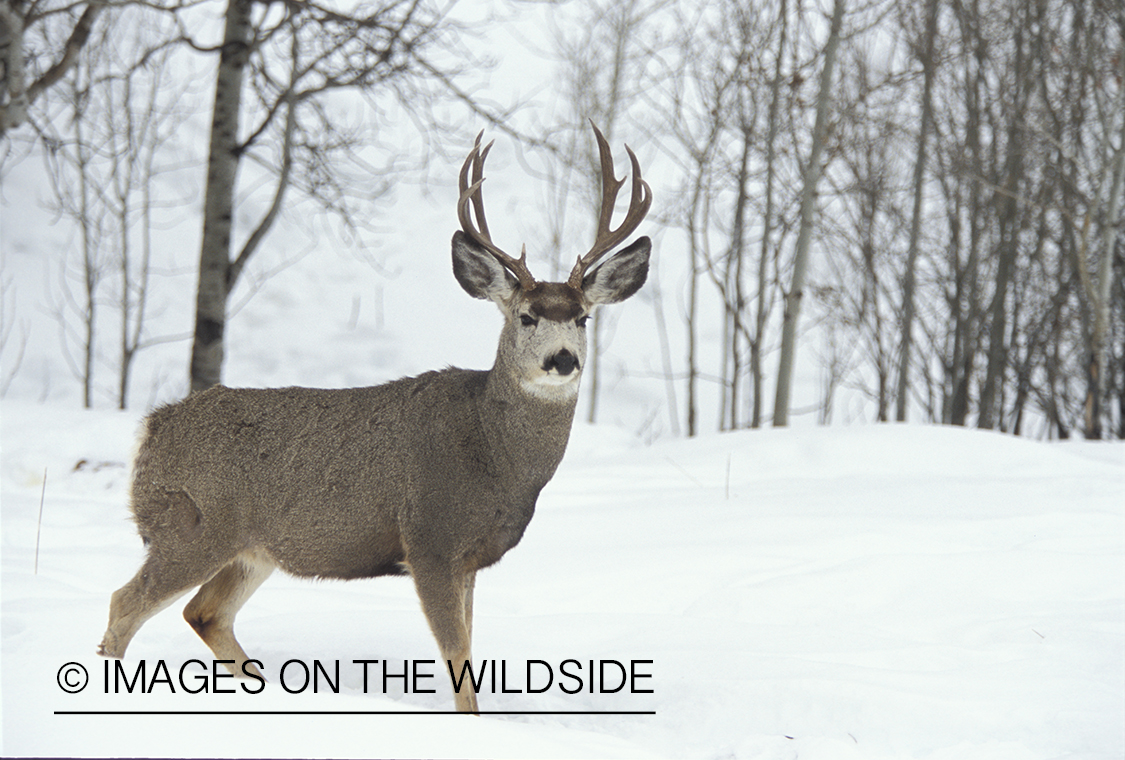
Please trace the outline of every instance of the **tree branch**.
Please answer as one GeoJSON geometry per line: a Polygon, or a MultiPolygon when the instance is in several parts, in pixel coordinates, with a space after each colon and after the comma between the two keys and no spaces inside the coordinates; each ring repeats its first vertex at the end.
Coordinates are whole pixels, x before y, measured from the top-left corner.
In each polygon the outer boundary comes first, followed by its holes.
{"type": "Polygon", "coordinates": [[[91,2],[84,10],[65,44],[62,57],[37,80],[27,88],[27,100],[29,106],[45,89],[57,83],[76,64],[79,53],[88,40],[92,30],[94,22],[105,6],[104,2],[91,2]]]}

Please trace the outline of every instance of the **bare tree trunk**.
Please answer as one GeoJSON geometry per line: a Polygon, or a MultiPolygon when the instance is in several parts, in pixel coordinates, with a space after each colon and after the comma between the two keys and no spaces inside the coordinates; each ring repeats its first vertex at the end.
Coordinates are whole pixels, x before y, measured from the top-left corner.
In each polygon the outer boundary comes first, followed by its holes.
{"type": "MultiPolygon", "coordinates": [[[[1094,322],[1094,350],[1098,365],[1098,399],[1105,398],[1109,372],[1107,346],[1111,296],[1113,280],[1113,260],[1125,198],[1125,120],[1123,119],[1119,144],[1113,159],[1109,194],[1106,203],[1106,218],[1103,229],[1102,257],[1099,262],[1098,307],[1094,322]]],[[[1125,82],[1125,55],[1118,55],[1122,78],[1125,82]]],[[[1120,113],[1125,113],[1124,107],[1120,113]]]]}
{"type": "Polygon", "coordinates": [[[1025,19],[1021,19],[1016,24],[1014,40],[1015,105],[1007,125],[1007,153],[1004,169],[1003,188],[997,193],[996,200],[999,207],[999,253],[993,298],[990,308],[989,344],[985,379],[981,393],[978,426],[983,429],[992,429],[1002,422],[1002,405],[998,399],[1002,396],[1006,371],[1008,366],[1008,349],[1006,337],[1008,310],[1008,293],[1013,277],[1019,245],[1020,184],[1023,178],[1023,159],[1027,94],[1030,87],[1030,64],[1024,50],[1025,19]]]}
{"type": "MultiPolygon", "coordinates": [[[[1077,263],[1080,282],[1092,313],[1090,336],[1089,374],[1085,410],[1085,438],[1100,439],[1103,435],[1102,425],[1103,407],[1108,380],[1107,346],[1114,251],[1124,201],[1122,191],[1125,180],[1125,120],[1123,118],[1120,135],[1120,144],[1115,150],[1112,146],[1113,123],[1105,123],[1104,147],[1101,152],[1108,158],[1101,180],[1109,179],[1109,190],[1104,202],[1101,254],[1097,263],[1097,282],[1093,283],[1086,268],[1086,255],[1080,256],[1077,263]]],[[[1125,56],[1118,55],[1119,75],[1125,77],[1125,56]]],[[[1125,110],[1108,109],[1107,122],[1125,110]]],[[[1087,235],[1084,229],[1082,237],[1082,249],[1085,254],[1087,235]]],[[[1091,218],[1089,212],[1086,217],[1087,226],[1091,218]]]]}
{"type": "Polygon", "coordinates": [[[687,324],[688,322],[688,334],[687,359],[688,363],[687,384],[687,404],[686,417],[687,437],[694,437],[696,433],[696,390],[698,371],[696,352],[696,321],[698,294],[698,272],[694,260],[691,265],[689,286],[687,324]]]}
{"type": "MultiPolygon", "coordinates": [[[[954,425],[964,426],[969,416],[971,391],[978,349],[978,332],[981,316],[979,272],[984,220],[984,207],[980,182],[970,179],[966,211],[969,223],[969,246],[964,267],[954,261],[954,272],[958,294],[957,321],[959,351],[955,351],[952,364],[951,396],[949,422],[954,425]]],[[[984,173],[984,152],[982,144],[982,113],[984,106],[985,69],[988,59],[988,44],[981,31],[981,15],[978,0],[971,0],[969,6],[957,2],[955,9],[960,23],[962,43],[969,51],[972,70],[965,73],[965,141],[970,164],[959,172],[971,178],[983,177],[984,173]]]]}
{"type": "Polygon", "coordinates": [[[994,295],[989,311],[989,345],[984,383],[981,392],[978,426],[983,429],[994,429],[998,424],[1000,413],[998,398],[1001,394],[1005,371],[1008,363],[1008,353],[1005,336],[1007,323],[1008,293],[1016,252],[1016,226],[1014,200],[1010,200],[1004,204],[1008,209],[1001,218],[999,262],[996,273],[994,295]]]}
{"type": "Polygon", "coordinates": [[[20,126],[26,119],[29,104],[26,89],[26,75],[23,44],[25,31],[23,17],[12,8],[9,0],[0,0],[0,68],[4,73],[3,84],[4,88],[0,95],[0,135],[4,135],[8,129],[20,126]]]}
{"type": "Polygon", "coordinates": [[[739,384],[742,373],[742,358],[740,347],[746,333],[743,317],[745,302],[742,283],[745,252],[745,242],[746,212],[749,201],[748,183],[750,158],[753,145],[753,130],[749,124],[742,124],[743,144],[739,164],[731,243],[726,264],[723,290],[728,314],[726,330],[729,339],[726,346],[729,362],[729,389],[726,412],[721,415],[720,429],[734,430],[739,428],[739,384]]]}
{"type": "Polygon", "coordinates": [[[935,64],[934,57],[938,5],[937,0],[927,0],[926,6],[925,37],[920,57],[923,68],[922,104],[913,180],[913,203],[910,234],[903,283],[902,334],[898,367],[898,376],[896,392],[896,421],[906,421],[906,416],[910,363],[913,342],[912,333],[915,310],[915,273],[922,216],[922,196],[925,176],[927,141],[932,119],[932,94],[935,64]]]}
{"type": "MultiPolygon", "coordinates": [[[[84,109],[86,96],[81,84],[76,81],[74,94],[75,114],[75,159],[78,172],[77,208],[79,225],[81,232],[83,263],[83,290],[85,302],[81,310],[83,326],[83,364],[81,375],[83,386],[83,407],[92,409],[93,377],[96,350],[96,336],[98,305],[98,291],[102,275],[102,264],[100,254],[102,240],[100,231],[102,211],[93,208],[98,191],[98,187],[92,187],[90,167],[92,156],[96,149],[86,134],[84,109]]],[[[89,87],[88,80],[84,86],[89,87]]]]}
{"type": "MultiPolygon", "coordinates": [[[[1087,367],[1087,393],[1084,408],[1084,431],[1086,439],[1097,440],[1102,438],[1102,407],[1107,385],[1107,344],[1112,276],[1112,262],[1114,246],[1121,210],[1121,194],[1125,169],[1125,127],[1122,133],[1123,146],[1115,151],[1106,169],[1110,176],[1108,195],[1105,199],[1103,237],[1103,249],[1097,265],[1097,283],[1093,282],[1087,269],[1089,232],[1092,211],[1087,214],[1076,252],[1075,266],[1085,301],[1089,304],[1090,322],[1087,367]]],[[[1107,143],[1110,134],[1107,129],[1107,143]]]]}
{"type": "MultiPolygon", "coordinates": [[[[130,316],[134,309],[131,291],[132,278],[131,271],[132,246],[128,232],[132,208],[130,203],[128,189],[120,191],[117,201],[117,217],[116,222],[120,230],[119,240],[118,263],[121,279],[121,300],[120,345],[121,355],[118,394],[118,409],[126,410],[131,365],[135,352],[135,343],[131,342],[130,316]]],[[[132,183],[132,177],[123,180],[126,188],[132,183]]],[[[132,130],[131,122],[126,129],[132,130]]],[[[129,156],[126,161],[132,161],[129,156]]]]}
{"type": "Polygon", "coordinates": [[[83,406],[88,409],[92,407],[92,394],[97,318],[97,292],[101,276],[96,258],[96,249],[98,237],[91,229],[92,222],[85,216],[89,213],[89,189],[85,180],[85,171],[81,183],[82,235],[85,308],[83,312],[84,344],[84,354],[82,375],[83,385],[83,406]]]}
{"type": "MultiPolygon", "coordinates": [[[[131,374],[134,360],[142,345],[148,301],[152,254],[152,225],[154,164],[157,150],[163,140],[158,125],[144,147],[145,155],[137,157],[142,184],[140,232],[140,259],[135,272],[127,256],[121,251],[122,285],[122,322],[121,329],[122,351],[119,392],[119,408],[123,410],[127,408],[131,374]],[[135,290],[131,299],[129,293],[135,290]]],[[[156,108],[157,85],[153,82],[148,118],[156,118],[152,113],[156,108]]],[[[126,234],[127,226],[123,226],[122,231],[126,234]]]]}
{"type": "Polygon", "coordinates": [[[697,431],[697,405],[696,401],[698,372],[697,345],[697,332],[698,296],[700,267],[695,222],[701,191],[702,177],[705,170],[701,161],[691,208],[689,212],[688,230],[689,240],[689,286],[687,310],[687,362],[688,366],[687,379],[687,404],[686,417],[687,437],[694,437],[697,431]]]}
{"type": "Polygon", "coordinates": [[[883,321],[880,300],[881,284],[879,280],[877,261],[877,246],[875,238],[877,220],[883,189],[876,180],[864,192],[865,198],[861,203],[862,215],[860,220],[859,247],[863,262],[863,282],[859,323],[863,323],[863,318],[869,311],[871,319],[872,344],[871,348],[877,383],[876,393],[877,405],[876,421],[883,422],[889,421],[889,381],[891,358],[891,351],[885,347],[883,321]]]}
{"type": "Polygon", "coordinates": [[[768,265],[774,213],[774,183],[776,175],[777,140],[781,93],[783,56],[787,40],[788,24],[787,0],[781,0],[779,11],[780,29],[773,76],[770,86],[770,101],[768,113],[766,160],[765,206],[763,215],[761,247],[757,273],[758,291],[754,337],[750,346],[750,362],[753,381],[753,392],[751,428],[761,428],[763,396],[762,346],[768,314],[766,295],[768,291],[768,265]]]}
{"type": "Polygon", "coordinates": [[[816,203],[816,189],[820,178],[822,154],[827,137],[827,123],[836,53],[839,43],[846,0],[835,0],[829,33],[825,47],[810,156],[805,174],[801,202],[801,220],[794,260],[792,280],[785,298],[781,348],[773,417],[773,426],[787,427],[793,368],[795,360],[798,322],[808,263],[808,254],[813,228],[816,203]]]}
{"type": "Polygon", "coordinates": [[[706,240],[709,215],[709,195],[705,188],[707,173],[717,131],[713,126],[704,147],[692,152],[695,163],[691,199],[686,214],[689,251],[689,287],[686,319],[687,325],[687,436],[692,437],[697,433],[697,383],[699,374],[697,349],[698,345],[698,330],[699,282],[701,274],[708,265],[708,254],[706,244],[700,244],[701,239],[706,240]]]}
{"type": "Polygon", "coordinates": [[[191,390],[195,392],[218,384],[221,379],[227,301],[231,286],[231,248],[235,182],[239,159],[238,128],[244,72],[249,59],[252,32],[250,0],[228,0],[225,30],[217,76],[208,165],[194,335],[190,372],[191,390]]]}

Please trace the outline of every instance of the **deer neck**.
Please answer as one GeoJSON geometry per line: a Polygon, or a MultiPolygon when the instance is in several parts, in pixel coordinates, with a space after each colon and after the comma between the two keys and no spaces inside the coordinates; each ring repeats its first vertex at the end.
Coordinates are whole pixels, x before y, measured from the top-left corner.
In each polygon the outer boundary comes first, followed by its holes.
{"type": "Polygon", "coordinates": [[[489,442],[499,461],[507,463],[514,478],[527,480],[537,490],[549,481],[565,452],[577,403],[577,388],[566,394],[536,392],[529,389],[504,361],[502,355],[498,355],[496,363],[488,375],[480,411],[489,442]]]}

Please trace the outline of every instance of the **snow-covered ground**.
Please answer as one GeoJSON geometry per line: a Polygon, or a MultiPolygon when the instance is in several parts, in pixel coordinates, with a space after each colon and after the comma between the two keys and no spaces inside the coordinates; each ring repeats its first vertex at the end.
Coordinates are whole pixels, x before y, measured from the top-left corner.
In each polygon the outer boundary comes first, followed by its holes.
{"type": "MultiPolygon", "coordinates": [[[[143,660],[150,683],[162,660],[168,671],[145,693],[115,693],[113,668],[93,653],[105,626],[109,595],[135,572],[143,552],[126,512],[127,465],[139,414],[74,411],[70,405],[7,401],[2,404],[2,753],[6,755],[299,756],[428,757],[1078,758],[1117,760],[1125,755],[1125,444],[1040,443],[972,430],[892,425],[754,431],[645,445],[613,426],[576,426],[569,451],[521,544],[477,580],[474,656],[507,665],[507,688],[524,689],[529,660],[551,665],[556,683],[543,693],[506,692],[485,682],[481,710],[560,714],[448,715],[453,701],[436,665],[421,663],[423,694],[392,678],[384,695],[379,665],[371,665],[366,695],[359,659],[390,661],[389,671],[439,657],[408,579],[312,583],[275,574],[239,615],[238,636],[272,682],[256,695],[200,676],[211,653],[179,616],[180,602],[141,628],[122,667],[132,678],[143,660]],[[325,686],[290,695],[279,683],[279,670],[288,660],[315,661],[342,668],[338,695],[325,686]],[[588,693],[588,662],[635,662],[637,692],[588,693]],[[59,711],[415,711],[423,714],[75,715],[59,711]],[[88,687],[71,695],[57,681],[76,683],[67,662],[87,668],[88,687]],[[581,692],[558,671],[566,659],[584,679],[581,692]]],[[[286,686],[301,687],[299,665],[285,669],[286,686]]],[[[543,684],[546,665],[532,664],[533,684],[543,684]]],[[[606,679],[611,689],[620,679],[611,663],[606,679]]]]}

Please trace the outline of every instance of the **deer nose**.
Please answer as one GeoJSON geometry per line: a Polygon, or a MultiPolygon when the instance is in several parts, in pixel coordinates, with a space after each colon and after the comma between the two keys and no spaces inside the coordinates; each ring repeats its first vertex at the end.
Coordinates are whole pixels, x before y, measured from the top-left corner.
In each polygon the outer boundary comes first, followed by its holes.
{"type": "Polygon", "coordinates": [[[568,375],[579,367],[579,363],[577,357],[567,349],[564,349],[547,359],[543,366],[544,371],[556,370],[561,375],[568,375]]]}

